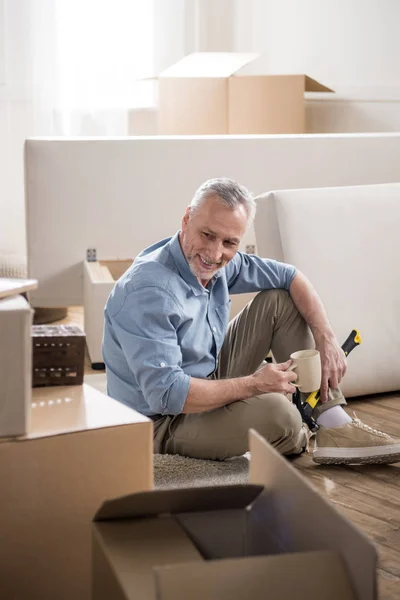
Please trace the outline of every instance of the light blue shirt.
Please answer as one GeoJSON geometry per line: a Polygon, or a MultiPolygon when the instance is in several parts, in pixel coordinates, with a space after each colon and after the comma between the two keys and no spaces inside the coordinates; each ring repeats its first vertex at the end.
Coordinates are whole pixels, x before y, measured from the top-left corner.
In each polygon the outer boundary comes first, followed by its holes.
{"type": "Polygon", "coordinates": [[[296,273],[294,266],[238,252],[228,264],[214,275],[207,288],[203,287],[192,273],[181,249],[178,234],[173,237],[166,239],[144,250],[135,260],[132,265],[116,284],[108,299],[105,310],[105,326],[103,342],[103,356],[107,372],[108,392],[110,396],[148,416],[175,414],[181,413],[186,400],[190,384],[190,377],[206,378],[215,371],[229,321],[230,302],[229,295],[277,288],[288,289],[296,273]]]}

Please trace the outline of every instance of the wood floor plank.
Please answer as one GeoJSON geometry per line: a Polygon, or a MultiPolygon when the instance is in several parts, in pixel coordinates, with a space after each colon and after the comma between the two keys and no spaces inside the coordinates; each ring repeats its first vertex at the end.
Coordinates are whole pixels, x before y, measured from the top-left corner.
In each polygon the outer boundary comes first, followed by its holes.
{"type": "MultiPolygon", "coordinates": [[[[321,481],[321,485],[317,486],[319,491],[325,495],[330,500],[345,507],[351,508],[370,516],[380,521],[381,526],[385,528],[385,523],[392,528],[400,528],[400,508],[398,502],[392,499],[391,494],[387,495],[386,498],[379,498],[379,493],[374,494],[366,493],[363,485],[359,489],[336,482],[328,492],[326,482],[321,481]]],[[[315,476],[310,480],[314,483],[316,479],[315,476]]]]}
{"type": "Polygon", "coordinates": [[[382,569],[378,569],[378,598],[382,600],[399,600],[400,596],[400,578],[394,576],[382,569]]]}
{"type": "MultiPolygon", "coordinates": [[[[386,547],[380,547],[379,564],[379,569],[386,573],[386,578],[392,578],[393,580],[400,579],[400,575],[398,572],[400,568],[400,550],[398,547],[397,549],[386,547]]],[[[400,597],[400,587],[399,589],[399,599],[400,597]]]]}
{"type": "Polygon", "coordinates": [[[399,493],[400,471],[400,465],[388,465],[374,466],[370,465],[360,466],[326,466],[296,462],[296,465],[300,470],[305,471],[305,476],[312,480],[323,482],[325,494],[329,494],[330,490],[336,485],[340,484],[350,489],[356,490],[376,498],[376,500],[383,501],[387,500],[399,505],[400,503],[399,493]]]}

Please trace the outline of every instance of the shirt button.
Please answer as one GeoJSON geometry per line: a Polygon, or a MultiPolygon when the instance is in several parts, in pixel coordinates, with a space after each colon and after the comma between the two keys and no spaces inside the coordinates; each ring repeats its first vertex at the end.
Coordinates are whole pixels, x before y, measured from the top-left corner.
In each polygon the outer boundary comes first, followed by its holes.
{"type": "Polygon", "coordinates": [[[216,327],[214,327],[216,326],[212,327],[212,331],[215,332],[216,332],[216,327]]]}
{"type": "Polygon", "coordinates": [[[166,366],[164,362],[161,362],[160,365],[161,367],[165,367],[166,366]]]}

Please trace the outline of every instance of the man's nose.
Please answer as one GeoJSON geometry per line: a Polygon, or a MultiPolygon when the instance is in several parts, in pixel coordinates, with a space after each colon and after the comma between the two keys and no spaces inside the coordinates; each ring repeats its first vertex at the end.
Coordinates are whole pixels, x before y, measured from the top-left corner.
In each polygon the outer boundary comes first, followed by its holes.
{"type": "Polygon", "coordinates": [[[214,262],[220,262],[222,257],[223,251],[223,245],[220,241],[216,240],[213,240],[210,244],[208,250],[209,254],[209,258],[214,262]]]}

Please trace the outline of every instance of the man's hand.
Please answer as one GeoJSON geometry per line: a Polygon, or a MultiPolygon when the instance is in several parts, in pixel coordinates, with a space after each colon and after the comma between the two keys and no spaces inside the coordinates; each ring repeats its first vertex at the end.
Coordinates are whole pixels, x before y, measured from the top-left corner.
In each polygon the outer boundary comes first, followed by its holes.
{"type": "Polygon", "coordinates": [[[335,338],[316,340],[316,348],[320,353],[321,358],[322,374],[320,393],[320,401],[323,403],[328,400],[328,388],[337,389],[347,370],[347,363],[345,355],[335,338]]]}
{"type": "Polygon", "coordinates": [[[293,362],[290,360],[276,364],[270,363],[257,370],[252,377],[258,393],[278,392],[284,394],[294,394],[297,388],[290,383],[297,380],[297,374],[292,371],[287,370],[293,362]]]}

